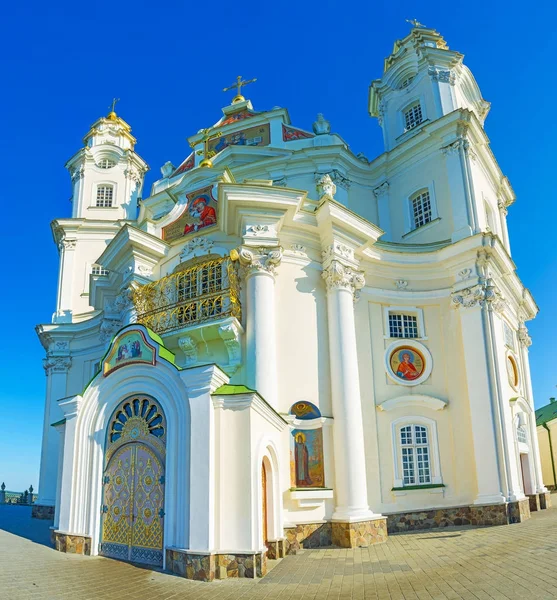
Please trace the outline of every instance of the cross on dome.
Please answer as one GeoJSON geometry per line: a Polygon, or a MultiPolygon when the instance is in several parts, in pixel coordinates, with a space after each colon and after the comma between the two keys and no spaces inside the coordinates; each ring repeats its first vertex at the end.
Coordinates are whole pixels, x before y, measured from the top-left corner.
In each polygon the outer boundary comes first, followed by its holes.
{"type": "Polygon", "coordinates": [[[237,76],[237,81],[230,86],[223,89],[223,92],[226,92],[236,88],[236,96],[232,99],[232,104],[236,104],[245,100],[244,96],[241,93],[241,88],[246,85],[257,81],[256,77],[250,80],[242,80],[242,76],[237,76]]]}

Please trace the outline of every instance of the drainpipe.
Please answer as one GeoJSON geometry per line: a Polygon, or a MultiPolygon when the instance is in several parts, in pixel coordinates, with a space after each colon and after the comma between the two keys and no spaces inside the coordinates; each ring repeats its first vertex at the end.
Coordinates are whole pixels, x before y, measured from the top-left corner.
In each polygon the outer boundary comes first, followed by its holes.
{"type": "Polygon", "coordinates": [[[554,486],[557,490],[557,482],[555,466],[555,461],[553,451],[551,432],[546,423],[543,423],[542,426],[547,430],[548,434],[549,443],[552,468],[553,475],[554,481],[554,486]]]}

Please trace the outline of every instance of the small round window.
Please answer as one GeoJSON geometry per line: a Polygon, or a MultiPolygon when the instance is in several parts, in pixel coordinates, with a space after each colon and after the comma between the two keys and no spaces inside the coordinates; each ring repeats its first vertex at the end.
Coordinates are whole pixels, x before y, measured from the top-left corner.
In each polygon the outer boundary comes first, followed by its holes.
{"type": "Polygon", "coordinates": [[[102,158],[104,159],[101,159],[97,162],[97,166],[102,169],[109,169],[115,166],[116,162],[114,160],[107,158],[102,158]]]}

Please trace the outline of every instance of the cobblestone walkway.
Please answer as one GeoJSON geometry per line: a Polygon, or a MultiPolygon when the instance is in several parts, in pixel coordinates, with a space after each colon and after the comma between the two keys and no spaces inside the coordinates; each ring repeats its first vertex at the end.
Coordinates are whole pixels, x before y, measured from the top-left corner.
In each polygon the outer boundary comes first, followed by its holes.
{"type": "Polygon", "coordinates": [[[366,549],[348,550],[337,549],[307,550],[276,563],[267,577],[260,580],[232,580],[209,583],[195,582],[99,557],[84,557],[58,553],[47,546],[48,522],[31,521],[29,507],[1,507],[0,512],[0,596],[1,600],[38,599],[106,600],[177,599],[249,599],[276,598],[280,600],[409,599],[557,599],[557,508],[535,513],[529,521],[516,525],[477,529],[450,529],[391,536],[387,543],[366,549]]]}

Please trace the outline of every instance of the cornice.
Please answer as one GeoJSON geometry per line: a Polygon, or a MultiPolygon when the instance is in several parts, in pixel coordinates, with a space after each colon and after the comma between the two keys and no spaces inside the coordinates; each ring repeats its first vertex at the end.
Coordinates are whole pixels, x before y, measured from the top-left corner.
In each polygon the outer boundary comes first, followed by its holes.
{"type": "Polygon", "coordinates": [[[227,410],[239,410],[252,409],[280,432],[288,426],[288,422],[276,411],[256,392],[248,393],[226,395],[212,394],[213,404],[215,408],[221,408],[227,410]]]}

